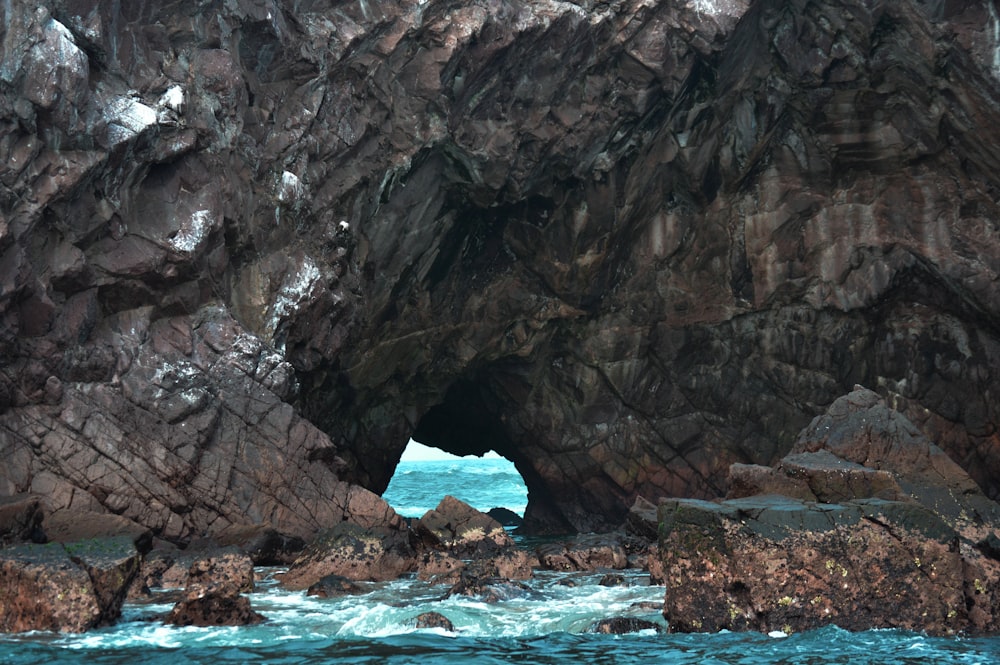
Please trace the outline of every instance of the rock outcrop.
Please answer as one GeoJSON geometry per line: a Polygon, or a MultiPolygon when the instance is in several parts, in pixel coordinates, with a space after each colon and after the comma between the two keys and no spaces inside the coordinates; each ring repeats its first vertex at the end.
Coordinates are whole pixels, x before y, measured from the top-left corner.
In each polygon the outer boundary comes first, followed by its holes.
{"type": "Polygon", "coordinates": [[[660,505],[661,534],[659,547],[666,587],[664,614],[672,631],[749,630],[795,632],[832,623],[847,629],[898,628],[935,634],[990,633],[1000,630],[1000,559],[991,547],[1000,529],[1000,506],[986,498],[966,474],[912,424],[871,391],[860,388],[838,400],[803,432],[794,451],[768,474],[736,467],[744,491],[753,477],[765,492],[780,484],[775,477],[797,485],[798,496],[755,494],[714,503],[690,499],[665,499],[660,505]]]}
{"type": "Polygon", "coordinates": [[[20,545],[0,550],[0,632],[21,632],[35,630],[70,632],[80,632],[111,623],[118,618],[130,584],[140,565],[141,557],[130,538],[95,538],[65,545],[57,543],[20,545]]]}
{"type": "Polygon", "coordinates": [[[987,3],[770,0],[463,2],[213,0],[192,6],[98,0],[3,2],[0,63],[0,402],[0,494],[41,493],[57,508],[113,512],[177,541],[253,523],[303,538],[346,519],[365,528],[363,511],[386,486],[409,436],[460,454],[495,450],[515,462],[530,490],[525,529],[588,531],[618,526],[636,497],[725,495],[731,463],[770,465],[788,453],[797,432],[856,382],[875,387],[966,469],[991,498],[1000,495],[998,371],[1000,356],[999,142],[995,19],[987,3]]]}

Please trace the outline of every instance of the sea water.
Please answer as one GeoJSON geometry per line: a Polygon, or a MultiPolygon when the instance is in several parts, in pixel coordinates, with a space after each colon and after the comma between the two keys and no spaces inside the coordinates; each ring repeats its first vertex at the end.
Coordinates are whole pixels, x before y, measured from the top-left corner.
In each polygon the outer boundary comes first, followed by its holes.
{"type": "MultiPolygon", "coordinates": [[[[281,589],[276,580],[281,569],[265,569],[251,599],[254,608],[268,618],[267,623],[251,627],[196,628],[164,626],[155,617],[170,610],[170,603],[127,604],[119,624],[80,635],[41,633],[0,636],[0,665],[21,665],[49,663],[147,665],[190,663],[225,665],[232,663],[309,664],[473,665],[509,663],[566,665],[570,663],[732,665],[858,665],[935,664],[992,665],[1000,663],[1000,638],[932,638],[916,633],[889,630],[851,633],[832,627],[782,637],[733,633],[672,635],[654,630],[618,636],[587,632],[599,619],[627,616],[664,624],[655,604],[662,602],[664,588],[651,585],[642,571],[628,571],[624,586],[600,586],[601,574],[538,573],[521,595],[493,604],[466,597],[443,598],[447,589],[410,578],[388,583],[366,583],[363,595],[321,600],[281,589]],[[415,616],[426,611],[440,612],[454,624],[454,631],[415,628],[415,616]]],[[[419,515],[436,506],[441,497],[449,493],[483,510],[499,506],[522,512],[526,493],[515,470],[501,460],[465,459],[458,462],[402,462],[385,497],[405,516],[419,515]]]]}

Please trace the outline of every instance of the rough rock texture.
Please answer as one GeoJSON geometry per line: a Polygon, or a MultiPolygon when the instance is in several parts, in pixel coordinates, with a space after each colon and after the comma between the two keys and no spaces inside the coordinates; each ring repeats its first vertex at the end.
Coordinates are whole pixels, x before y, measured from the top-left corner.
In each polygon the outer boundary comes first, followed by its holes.
{"type": "Polygon", "coordinates": [[[448,494],[441,500],[436,508],[427,512],[413,527],[416,534],[425,546],[435,549],[443,550],[460,557],[482,556],[495,551],[513,546],[513,541],[504,528],[497,520],[448,494]]]}
{"type": "Polygon", "coordinates": [[[770,476],[737,467],[745,490],[752,476],[766,492],[779,476],[798,481],[811,498],[758,494],[714,503],[690,499],[664,499],[658,508],[661,522],[659,550],[667,590],[663,609],[671,631],[759,630],[793,632],[833,623],[847,629],[898,628],[941,634],[996,632],[1000,627],[1000,561],[993,546],[1000,528],[1000,506],[986,498],[964,471],[872,391],[857,387],[804,430],[793,453],[784,458],[770,476]]]}
{"type": "Polygon", "coordinates": [[[337,575],[331,574],[325,576],[315,583],[308,587],[306,595],[321,598],[334,598],[349,595],[364,593],[365,589],[359,585],[348,579],[337,575]]]}
{"type": "Polygon", "coordinates": [[[181,626],[241,626],[258,624],[266,620],[264,616],[252,609],[249,599],[239,594],[232,586],[197,587],[187,592],[185,598],[177,603],[164,619],[165,623],[181,626]]]}
{"type": "Polygon", "coordinates": [[[395,579],[416,569],[417,563],[416,553],[411,544],[408,530],[399,528],[375,527],[364,529],[350,522],[344,522],[329,529],[321,530],[301,555],[281,578],[281,584],[290,590],[306,589],[329,575],[337,575],[352,580],[384,581],[395,579]]]}
{"type": "Polygon", "coordinates": [[[101,538],[69,544],[22,545],[0,550],[0,632],[19,632],[37,630],[80,632],[112,622],[119,617],[131,580],[139,569],[141,556],[129,538],[101,538]]]}
{"type": "Polygon", "coordinates": [[[600,569],[625,569],[628,564],[627,552],[620,534],[609,533],[597,535],[581,535],[568,542],[553,543],[540,546],[536,550],[541,566],[546,569],[560,571],[590,571],[600,569]]]}
{"type": "Polygon", "coordinates": [[[992,3],[832,0],[536,2],[208,0],[197,5],[82,0],[3,3],[0,62],[0,404],[0,495],[40,492],[62,507],[113,511],[175,540],[261,522],[300,537],[354,516],[355,485],[382,492],[409,437],[459,453],[496,450],[516,463],[530,490],[527,529],[584,531],[619,525],[636,496],[724,495],[731,463],[771,464],[788,452],[798,431],[856,382],[888,395],[994,498],[1000,493],[998,370],[1000,362],[998,74],[992,3]]]}
{"type": "Polygon", "coordinates": [[[414,618],[416,629],[439,629],[450,632],[454,632],[455,628],[453,624],[448,618],[441,614],[436,612],[425,612],[414,618]]]}

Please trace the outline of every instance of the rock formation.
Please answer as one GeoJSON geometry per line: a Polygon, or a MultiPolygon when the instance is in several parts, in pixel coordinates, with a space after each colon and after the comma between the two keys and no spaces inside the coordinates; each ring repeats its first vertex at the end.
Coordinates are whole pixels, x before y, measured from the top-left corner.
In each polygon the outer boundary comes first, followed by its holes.
{"type": "Polygon", "coordinates": [[[36,630],[79,632],[114,622],[120,615],[129,585],[139,568],[141,557],[129,537],[91,539],[64,545],[56,543],[22,545],[0,549],[0,632],[20,632],[36,630]]]}
{"type": "Polygon", "coordinates": [[[195,5],[78,0],[11,1],[0,5],[0,423],[0,496],[31,492],[50,497],[54,507],[113,512],[175,541],[255,523],[301,538],[347,519],[362,526],[390,478],[409,436],[459,454],[496,450],[516,463],[530,490],[526,529],[589,530],[618,525],[637,495],[714,497],[726,492],[730,464],[771,464],[787,453],[797,432],[856,382],[875,387],[967,470],[990,497],[1000,494],[998,438],[1000,154],[995,19],[986,3],[770,0],[533,2],[209,0],[195,5]]]}
{"type": "Polygon", "coordinates": [[[1000,505],[986,498],[965,473],[903,416],[889,408],[874,392],[859,388],[837,401],[802,433],[794,450],[769,473],[749,474],[740,466],[733,469],[744,478],[741,488],[750,490],[749,477],[761,479],[760,491],[771,491],[778,476],[799,487],[798,497],[756,493],[715,503],[690,499],[666,499],[660,504],[661,536],[659,549],[666,586],[664,613],[671,631],[717,631],[722,629],[796,632],[833,623],[846,629],[898,628],[935,634],[994,633],[1000,628],[1000,559],[994,546],[1000,526],[1000,505]]]}

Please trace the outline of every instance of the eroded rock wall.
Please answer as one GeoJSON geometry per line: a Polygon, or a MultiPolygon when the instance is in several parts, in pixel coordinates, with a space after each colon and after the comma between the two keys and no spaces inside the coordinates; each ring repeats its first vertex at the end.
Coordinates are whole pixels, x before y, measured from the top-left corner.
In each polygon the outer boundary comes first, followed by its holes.
{"type": "Polygon", "coordinates": [[[731,462],[767,464],[783,456],[808,420],[857,383],[877,387],[997,496],[996,367],[1000,367],[997,228],[1000,151],[992,137],[1000,105],[990,7],[914,2],[531,2],[288,2],[119,3],[109,0],[12,1],[2,6],[0,230],[0,455],[0,493],[47,492],[57,504],[115,511],[178,538],[244,522],[269,521],[301,534],[375,507],[353,484],[382,491],[410,434],[458,453],[495,449],[516,462],[529,487],[528,525],[538,529],[595,529],[618,523],[636,495],[722,495],[731,462]]]}

